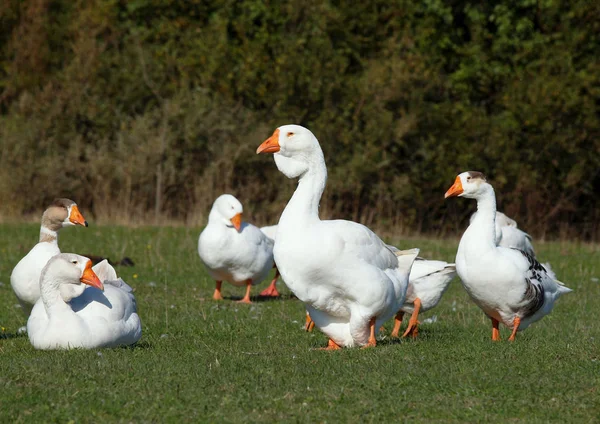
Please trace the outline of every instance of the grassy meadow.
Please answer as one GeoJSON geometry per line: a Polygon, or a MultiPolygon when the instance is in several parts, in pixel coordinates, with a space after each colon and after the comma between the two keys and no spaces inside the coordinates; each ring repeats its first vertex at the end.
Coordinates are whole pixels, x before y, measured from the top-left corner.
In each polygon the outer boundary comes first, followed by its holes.
{"type": "MultiPolygon", "coordinates": [[[[144,336],[136,346],[128,348],[43,352],[33,350],[26,337],[14,334],[26,322],[11,289],[9,277],[13,267],[38,239],[38,224],[0,224],[0,416],[0,422],[274,422],[410,422],[595,422],[600,416],[600,246],[565,242],[536,244],[539,259],[550,262],[560,279],[576,291],[561,298],[552,314],[518,335],[516,343],[491,343],[491,324],[471,302],[456,278],[437,308],[423,315],[419,339],[396,341],[383,336],[376,348],[325,352],[314,349],[326,345],[327,338],[317,330],[312,333],[303,332],[304,307],[280,282],[281,300],[258,299],[250,306],[230,301],[243,295],[243,289],[224,284],[225,301],[215,302],[211,297],[214,286],[195,252],[200,228],[130,228],[92,225],[88,228],[68,228],[61,232],[59,241],[62,251],[107,256],[116,261],[127,255],[136,263],[134,267],[117,267],[118,274],[134,288],[144,336]]],[[[386,240],[403,248],[420,247],[422,256],[452,261],[459,240],[386,240]]],[[[267,280],[252,291],[256,294],[266,286],[267,280]]],[[[500,329],[505,341],[510,330],[500,329]]]]}

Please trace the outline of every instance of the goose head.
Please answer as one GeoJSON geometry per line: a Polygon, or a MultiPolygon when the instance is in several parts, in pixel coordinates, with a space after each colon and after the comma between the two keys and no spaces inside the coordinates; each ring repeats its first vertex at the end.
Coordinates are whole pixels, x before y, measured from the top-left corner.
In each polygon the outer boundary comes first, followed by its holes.
{"type": "Polygon", "coordinates": [[[454,197],[461,197],[477,199],[481,195],[489,191],[491,187],[483,173],[476,171],[468,171],[462,173],[457,176],[453,185],[445,192],[445,198],[454,197]]]}
{"type": "Polygon", "coordinates": [[[295,178],[300,177],[308,171],[313,163],[320,161],[324,163],[323,154],[318,141],[311,131],[299,125],[285,125],[276,129],[273,134],[258,147],[257,154],[274,153],[275,162],[279,170],[289,178],[295,178]]]}
{"type": "Polygon", "coordinates": [[[79,210],[77,204],[72,200],[64,198],[59,198],[54,200],[44,213],[42,219],[42,225],[51,230],[56,231],[62,227],[74,225],[88,226],[87,222],[79,210]]]}
{"type": "Polygon", "coordinates": [[[241,230],[243,209],[241,202],[231,194],[223,194],[216,199],[209,215],[209,221],[221,223],[228,227],[234,227],[238,232],[241,230]]]}
{"type": "Polygon", "coordinates": [[[63,300],[67,302],[83,293],[87,285],[104,291],[104,286],[92,269],[92,262],[86,257],[71,253],[61,253],[51,258],[42,271],[40,285],[43,293],[49,289],[53,291],[58,290],[63,300]]]}

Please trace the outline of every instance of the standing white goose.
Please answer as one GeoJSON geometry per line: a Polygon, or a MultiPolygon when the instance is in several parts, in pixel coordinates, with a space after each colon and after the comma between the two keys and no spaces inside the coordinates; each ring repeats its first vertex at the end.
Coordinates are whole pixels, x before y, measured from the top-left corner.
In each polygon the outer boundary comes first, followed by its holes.
{"type": "Polygon", "coordinates": [[[250,296],[251,286],[260,283],[268,274],[274,265],[273,256],[273,241],[258,228],[251,224],[242,221],[243,208],[239,200],[229,194],[223,194],[216,199],[209,215],[208,224],[199,236],[198,252],[210,275],[216,282],[216,287],[213,296],[214,300],[222,300],[221,289],[222,281],[227,281],[236,286],[246,286],[245,296],[239,301],[243,303],[251,303],[250,296]]]}
{"type": "Polygon", "coordinates": [[[318,212],[319,202],[326,184],[327,171],[322,151],[317,139],[308,129],[295,125],[286,125],[276,129],[272,136],[259,146],[257,153],[274,153],[277,168],[289,178],[299,178],[298,187],[282,214],[278,226],[274,254],[278,268],[288,287],[304,304],[315,323],[329,338],[328,349],[337,349],[341,346],[376,345],[376,333],[380,325],[399,311],[405,299],[409,272],[419,249],[394,254],[369,228],[354,222],[341,220],[321,221],[318,212]]]}
{"type": "MultiPolygon", "coordinates": [[[[409,323],[402,337],[410,335],[415,339],[418,334],[418,317],[420,312],[425,312],[437,306],[441,298],[447,289],[449,284],[456,275],[456,266],[443,261],[433,260],[426,260],[417,256],[411,268],[405,302],[400,310],[396,315],[394,321],[394,327],[390,336],[394,338],[399,337],[399,332],[404,314],[408,312],[411,316],[409,323]]],[[[305,326],[305,330],[310,332],[314,327],[314,323],[307,311],[305,326]]],[[[387,245],[394,252],[401,252],[395,246],[387,245]]]]}
{"type": "Polygon", "coordinates": [[[32,248],[28,254],[19,261],[13,270],[10,279],[12,287],[24,313],[28,316],[33,306],[40,297],[40,278],[42,270],[50,258],[60,253],[58,245],[58,231],[65,226],[75,225],[88,226],[87,222],[80,212],[76,203],[69,199],[60,198],[55,200],[45,211],[42,217],[39,242],[32,248]]]}
{"type": "MultiPolygon", "coordinates": [[[[513,248],[524,251],[533,256],[535,256],[535,252],[531,242],[532,240],[531,236],[518,228],[516,221],[510,218],[503,213],[496,211],[496,218],[495,226],[496,236],[496,244],[502,247],[513,248]]],[[[477,211],[470,216],[470,223],[476,218],[477,211]]]]}
{"type": "Polygon", "coordinates": [[[394,326],[391,337],[398,337],[401,324],[404,313],[410,313],[411,317],[404,333],[403,337],[410,335],[415,339],[418,334],[418,316],[420,312],[425,312],[435,307],[439,302],[452,280],[457,275],[455,265],[442,261],[417,258],[413,264],[410,274],[408,287],[405,302],[400,311],[396,316],[394,326]]]}
{"type": "Polygon", "coordinates": [[[136,311],[136,303],[131,288],[122,280],[117,278],[114,269],[105,261],[98,264],[92,270],[92,263],[88,258],[70,253],[63,253],[55,256],[49,260],[42,272],[40,284],[42,297],[36,302],[28,321],[27,328],[29,339],[34,348],[43,350],[56,349],[113,347],[133,344],[141,338],[141,323],[136,311]],[[100,278],[105,280],[103,285],[100,278]]]}
{"type": "Polygon", "coordinates": [[[542,266],[534,257],[523,251],[497,246],[495,234],[496,200],[493,188],[481,172],[469,171],[457,176],[453,185],[445,194],[445,198],[457,196],[475,199],[477,203],[477,214],[461,239],[456,258],[456,269],[466,290],[474,301],[492,321],[492,340],[500,340],[498,327],[500,322],[513,329],[509,340],[514,340],[517,332],[526,328],[531,324],[551,312],[557,298],[573,290],[566,287],[542,266]]]}

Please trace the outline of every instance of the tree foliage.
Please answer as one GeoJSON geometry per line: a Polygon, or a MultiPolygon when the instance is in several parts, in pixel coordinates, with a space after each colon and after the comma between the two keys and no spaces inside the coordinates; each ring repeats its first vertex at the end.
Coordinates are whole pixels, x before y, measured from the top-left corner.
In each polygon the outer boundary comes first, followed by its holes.
{"type": "Polygon", "coordinates": [[[236,195],[260,222],[275,222],[295,186],[284,181],[270,160],[253,155],[255,149],[279,124],[296,123],[309,127],[321,141],[329,168],[329,183],[322,202],[323,215],[350,218],[391,231],[455,231],[473,205],[443,202],[443,193],[459,171],[482,170],[494,184],[500,208],[537,235],[570,230],[582,237],[597,237],[600,214],[600,113],[600,5],[586,0],[427,1],[381,0],[360,3],[339,1],[173,0],[6,0],[0,7],[0,192],[3,216],[37,211],[57,195],[68,195],[98,217],[115,220],[172,219],[196,222],[205,215],[215,197],[226,190],[236,195]]]}

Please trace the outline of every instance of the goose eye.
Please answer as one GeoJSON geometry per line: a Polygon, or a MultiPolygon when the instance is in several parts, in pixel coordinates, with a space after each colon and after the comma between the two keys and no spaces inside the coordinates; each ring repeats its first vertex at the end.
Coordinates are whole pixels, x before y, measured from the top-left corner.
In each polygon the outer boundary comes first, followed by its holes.
{"type": "Polygon", "coordinates": [[[78,261],[76,260],[72,260],[71,263],[75,265],[77,265],[78,261]]]}
{"type": "Polygon", "coordinates": [[[294,134],[293,132],[288,132],[287,135],[288,138],[292,137],[294,134]]]}

